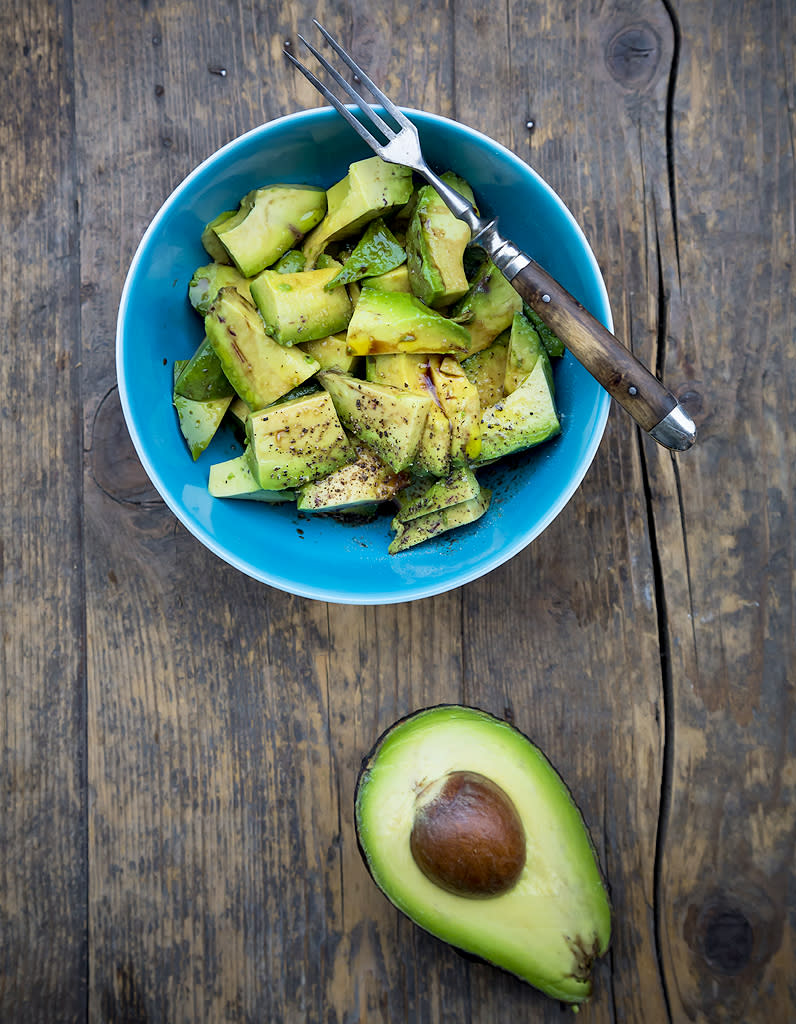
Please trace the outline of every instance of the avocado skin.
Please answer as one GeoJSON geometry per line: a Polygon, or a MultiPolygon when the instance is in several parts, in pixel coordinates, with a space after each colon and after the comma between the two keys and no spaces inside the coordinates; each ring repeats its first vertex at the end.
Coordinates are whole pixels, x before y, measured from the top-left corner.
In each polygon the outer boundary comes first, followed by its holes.
{"type": "MultiPolygon", "coordinates": [[[[460,947],[438,936],[415,921],[411,916],[395,905],[388,893],[383,889],[375,875],[360,835],[358,824],[358,807],[360,790],[383,744],[398,727],[430,712],[452,710],[461,710],[475,713],[502,726],[508,726],[539,752],[558,777],[572,804],[581,816],[585,834],[602,884],[611,918],[613,913],[610,897],[610,886],[603,872],[592,837],[571,789],[548,756],[530,737],[511,722],[473,705],[441,702],[411,711],[397,719],[380,733],[370,749],[361,759],[354,790],[353,806],[357,849],[367,872],[373,882],[401,915],[467,961],[488,966],[527,984],[531,983],[498,963],[460,947]]],[[[579,1003],[587,1002],[591,995],[591,984],[588,995],[580,1000],[557,995],[562,1007],[571,1005],[576,1011],[579,1003]]],[[[604,949],[594,960],[604,957],[610,947],[610,937],[604,949]]]]}

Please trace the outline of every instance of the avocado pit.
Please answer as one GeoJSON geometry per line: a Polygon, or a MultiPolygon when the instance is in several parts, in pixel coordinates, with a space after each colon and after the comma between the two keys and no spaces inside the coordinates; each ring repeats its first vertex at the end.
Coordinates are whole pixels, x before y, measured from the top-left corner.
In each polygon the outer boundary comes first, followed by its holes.
{"type": "Polygon", "coordinates": [[[467,771],[454,771],[427,786],[416,798],[414,822],[410,837],[410,849],[415,862],[424,875],[444,890],[466,897],[492,897],[511,891],[525,866],[526,854],[525,834],[517,809],[503,789],[481,774],[467,771]]]}

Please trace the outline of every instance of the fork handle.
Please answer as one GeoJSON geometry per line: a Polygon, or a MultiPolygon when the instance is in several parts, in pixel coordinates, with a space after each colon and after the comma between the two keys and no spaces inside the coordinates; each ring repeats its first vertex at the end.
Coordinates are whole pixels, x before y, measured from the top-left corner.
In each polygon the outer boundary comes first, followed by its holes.
{"type": "Polygon", "coordinates": [[[671,392],[610,332],[565,289],[535,261],[515,250],[514,258],[505,262],[504,272],[523,299],[558,336],[572,353],[639,425],[665,447],[685,451],[694,443],[696,434],[694,423],[671,392]]]}

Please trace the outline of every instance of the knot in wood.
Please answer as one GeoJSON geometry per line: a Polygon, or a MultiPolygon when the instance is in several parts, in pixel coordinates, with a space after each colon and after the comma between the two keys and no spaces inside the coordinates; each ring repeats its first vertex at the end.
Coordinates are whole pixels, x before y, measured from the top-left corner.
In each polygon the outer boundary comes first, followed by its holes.
{"type": "Polygon", "coordinates": [[[646,22],[639,22],[622,28],[613,35],[606,46],[605,55],[606,64],[613,78],[628,90],[640,90],[648,86],[655,76],[661,62],[662,50],[661,38],[653,27],[646,22]]]}
{"type": "Polygon", "coordinates": [[[117,388],[113,387],[103,398],[95,413],[91,434],[92,441],[89,456],[92,476],[95,482],[108,496],[121,503],[142,506],[163,504],[139,460],[126,427],[117,388]]]}
{"type": "Polygon", "coordinates": [[[703,911],[700,922],[702,952],[707,963],[713,970],[726,975],[738,974],[749,962],[752,956],[754,944],[754,934],[752,926],[743,912],[736,908],[714,906],[703,911]]]}

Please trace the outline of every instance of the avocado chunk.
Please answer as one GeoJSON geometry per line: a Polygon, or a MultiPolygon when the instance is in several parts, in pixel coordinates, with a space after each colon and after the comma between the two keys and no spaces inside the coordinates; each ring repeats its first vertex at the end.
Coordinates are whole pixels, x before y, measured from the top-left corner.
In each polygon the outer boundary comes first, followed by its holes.
{"type": "Polygon", "coordinates": [[[218,215],[204,227],[201,237],[201,243],[214,262],[221,264],[231,264],[231,260],[227,251],[216,235],[215,229],[236,215],[237,210],[227,210],[218,215]]]}
{"type": "Polygon", "coordinates": [[[294,273],[302,271],[306,269],[306,258],[300,250],[296,249],[292,249],[287,252],[273,265],[272,269],[280,273],[294,273]]]}
{"type": "Polygon", "coordinates": [[[484,411],[481,420],[481,446],[479,461],[489,461],[544,442],[560,432],[560,423],[543,360],[539,359],[531,372],[514,392],[484,411]]]}
{"type": "Polygon", "coordinates": [[[327,211],[323,219],[304,241],[302,249],[312,267],[329,242],[353,235],[376,217],[385,217],[408,201],[413,192],[412,173],[409,168],[385,162],[378,155],[350,164],[347,176],[326,191],[327,211]]]}
{"type": "Polygon", "coordinates": [[[435,477],[443,477],[449,472],[451,461],[451,426],[445,414],[436,401],[432,401],[416,455],[414,470],[420,473],[429,474],[435,477]]]}
{"type": "Polygon", "coordinates": [[[352,316],[352,304],[345,288],[336,289],[330,293],[324,287],[335,276],[341,265],[335,262],[331,267],[293,273],[283,273],[266,269],[251,281],[251,294],[262,316],[268,334],[284,346],[325,337],[345,330],[352,316]]]}
{"type": "Polygon", "coordinates": [[[408,353],[366,356],[366,379],[372,382],[386,384],[421,395],[430,395],[433,400],[430,406],[416,455],[414,468],[417,472],[430,474],[440,478],[446,476],[450,468],[451,446],[451,426],[436,397],[429,371],[430,356],[408,353]]]}
{"type": "Polygon", "coordinates": [[[394,499],[400,508],[395,518],[398,522],[405,523],[431,513],[436,512],[478,497],[481,489],[473,472],[469,467],[459,467],[451,472],[446,478],[436,480],[429,484],[427,480],[419,479],[397,493],[394,499]]]}
{"type": "Polygon", "coordinates": [[[209,472],[208,489],[212,497],[247,499],[274,503],[294,500],[295,496],[294,492],[289,490],[265,490],[255,481],[250,469],[248,453],[244,453],[232,459],[212,465],[209,472]]]}
{"type": "Polygon", "coordinates": [[[320,365],[306,353],[285,348],[269,337],[257,310],[233,288],[222,288],[211,306],[205,319],[205,331],[227,377],[237,393],[253,411],[262,409],[314,374],[320,365]]]}
{"type": "Polygon", "coordinates": [[[221,364],[209,341],[206,337],[192,357],[183,367],[175,381],[174,390],[175,394],[197,401],[205,401],[222,398],[232,399],[235,393],[233,388],[223,371],[221,364]]]}
{"type": "Polygon", "coordinates": [[[556,333],[542,321],[541,317],[532,309],[527,304],[523,304],[523,311],[525,315],[537,331],[549,357],[552,358],[559,358],[563,356],[565,351],[565,347],[563,343],[556,333]]]}
{"type": "Polygon", "coordinates": [[[228,418],[234,428],[238,431],[245,430],[245,424],[251,410],[247,403],[236,394],[230,404],[227,413],[228,418]]]}
{"type": "Polygon", "coordinates": [[[196,270],[189,284],[189,300],[194,309],[201,315],[205,316],[210,306],[218,294],[222,287],[234,287],[248,302],[252,301],[248,280],[233,266],[220,263],[213,263],[201,267],[196,270]]]}
{"type": "Polygon", "coordinates": [[[279,490],[298,487],[327,475],[355,459],[356,453],[341,424],[329,395],[324,390],[309,395],[284,402],[251,414],[246,422],[247,458],[253,479],[264,489],[279,490]]]}
{"type": "Polygon", "coordinates": [[[397,474],[406,469],[414,462],[429,409],[433,401],[430,396],[405,391],[393,386],[365,381],[334,371],[320,371],[318,378],[329,393],[343,425],[360,440],[368,444],[397,474]]]}
{"type": "MultiPolygon", "coordinates": [[[[181,432],[188,446],[192,458],[195,462],[209,445],[216,433],[232,400],[232,395],[200,400],[189,398],[179,394],[174,390],[173,401],[178,417],[181,432]]],[[[174,380],[177,381],[189,362],[185,360],[176,360],[173,368],[174,380]]]]}
{"type": "MultiPolygon", "coordinates": [[[[419,190],[417,203],[407,231],[407,261],[411,290],[421,301],[434,308],[445,308],[464,296],[469,286],[463,264],[463,255],[471,237],[469,227],[452,213],[432,185],[425,185],[419,190]]],[[[472,204],[475,200],[470,186],[461,178],[446,171],[441,178],[472,204]]]]}
{"type": "Polygon", "coordinates": [[[419,710],[387,729],[363,763],[355,792],[355,821],[360,850],[373,880],[393,904],[419,926],[462,951],[503,968],[557,1000],[575,1004],[587,1001],[592,992],[592,962],[606,952],[610,941],[611,909],[589,833],[569,790],[541,750],[512,725],[478,709],[449,705],[419,710]]]}
{"type": "Polygon", "coordinates": [[[355,441],[356,459],[325,477],[301,487],[298,493],[297,510],[315,512],[352,511],[391,499],[397,491],[408,483],[408,477],[405,473],[397,474],[383,462],[372,448],[360,441],[355,441]]]}
{"type": "Polygon", "coordinates": [[[481,448],[481,406],[478,390],[468,379],[459,361],[451,356],[430,356],[429,361],[430,376],[440,405],[450,424],[451,436],[451,465],[459,466],[478,458],[481,448]]]}
{"type": "Polygon", "coordinates": [[[466,328],[430,309],[412,294],[401,292],[388,292],[364,286],[348,326],[347,339],[349,348],[357,354],[410,352],[419,353],[466,354],[470,348],[470,334],[466,328]]]}
{"type": "Polygon", "coordinates": [[[406,253],[380,216],[370,223],[350,254],[346,258],[342,268],[336,276],[324,286],[328,290],[357,281],[369,276],[385,274],[395,269],[406,261],[406,253]]]}
{"type": "Polygon", "coordinates": [[[348,352],[346,333],[342,332],[306,342],[299,343],[298,348],[307,353],[318,362],[321,369],[336,369],[346,373],[353,373],[360,363],[361,357],[348,352]]]}
{"type": "Polygon", "coordinates": [[[429,512],[407,521],[397,516],[392,520],[392,528],[397,532],[388,548],[388,554],[396,554],[452,530],[476,521],[484,515],[488,508],[491,500],[491,490],[481,487],[475,497],[429,512]]]}
{"type": "Polygon", "coordinates": [[[297,245],[312,228],[319,223],[326,213],[326,195],[323,189],[305,185],[274,184],[251,191],[242,200],[239,209],[234,216],[225,220],[214,228],[216,235],[243,276],[251,277],[273,264],[286,252],[297,245]]]}
{"type": "Polygon", "coordinates": [[[490,346],[463,360],[462,367],[469,380],[475,385],[478,391],[481,405],[484,409],[498,402],[506,394],[504,389],[510,332],[508,330],[501,333],[490,346]]]}
{"type": "Polygon", "coordinates": [[[467,292],[450,310],[451,317],[466,325],[471,337],[470,355],[486,348],[505,330],[511,327],[514,314],[522,311],[523,305],[521,297],[491,260],[487,259],[482,263],[467,292]]]}
{"type": "Polygon", "coordinates": [[[389,271],[376,276],[363,278],[360,283],[362,287],[367,287],[376,288],[385,291],[411,292],[408,268],[405,263],[389,271]]]}
{"type": "MultiPolygon", "coordinates": [[[[547,353],[542,344],[538,333],[522,313],[517,313],[514,317],[510,333],[504,381],[504,392],[507,396],[517,389],[533,369],[538,359],[544,359],[546,371],[550,365],[547,353]]],[[[552,369],[547,379],[552,391],[553,387],[552,369]]]]}

